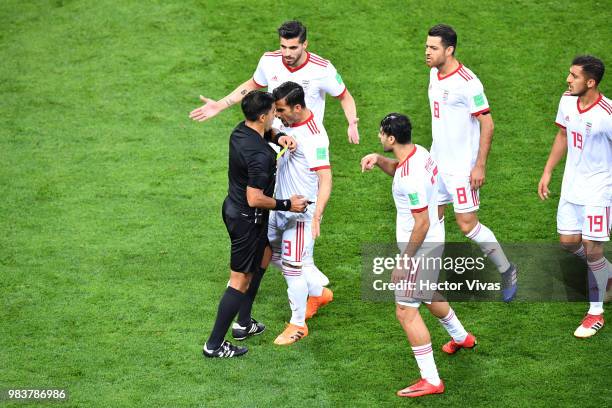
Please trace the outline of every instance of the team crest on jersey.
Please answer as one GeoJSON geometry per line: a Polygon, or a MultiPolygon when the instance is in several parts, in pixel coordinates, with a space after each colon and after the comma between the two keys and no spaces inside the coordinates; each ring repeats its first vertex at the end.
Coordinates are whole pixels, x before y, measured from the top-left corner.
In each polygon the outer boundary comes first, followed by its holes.
{"type": "Polygon", "coordinates": [[[442,99],[445,103],[448,100],[449,92],[448,90],[444,90],[442,97],[442,99]]]}
{"type": "Polygon", "coordinates": [[[566,123],[570,121],[570,119],[569,115],[566,115],[565,117],[565,121],[566,123]]]}
{"type": "Polygon", "coordinates": [[[592,126],[592,122],[588,122],[586,123],[585,136],[588,137],[591,135],[592,126]]]}
{"type": "Polygon", "coordinates": [[[308,90],[310,82],[310,80],[302,80],[301,83],[303,88],[306,94],[307,89],[308,90]]]}

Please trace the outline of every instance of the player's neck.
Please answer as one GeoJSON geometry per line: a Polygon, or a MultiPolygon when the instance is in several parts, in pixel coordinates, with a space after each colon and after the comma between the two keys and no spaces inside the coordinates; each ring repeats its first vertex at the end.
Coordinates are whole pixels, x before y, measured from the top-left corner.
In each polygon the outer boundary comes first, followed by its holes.
{"type": "Polygon", "coordinates": [[[295,68],[299,67],[304,64],[308,57],[308,52],[306,51],[304,51],[301,56],[301,57],[290,67],[295,68]]]}
{"type": "Polygon", "coordinates": [[[265,128],[263,123],[245,120],[245,125],[255,131],[263,138],[265,132],[265,128]]]}
{"type": "Polygon", "coordinates": [[[307,121],[310,117],[312,113],[308,108],[303,108],[300,112],[300,113],[297,119],[294,123],[295,124],[299,123],[300,124],[301,124],[307,121]]]}
{"type": "Polygon", "coordinates": [[[446,62],[437,67],[440,75],[441,76],[443,77],[448,75],[453,72],[458,68],[460,64],[458,60],[457,59],[453,57],[449,57],[446,61],[446,62]]]}
{"type": "Polygon", "coordinates": [[[600,91],[596,88],[593,88],[588,90],[585,94],[579,96],[579,102],[580,108],[584,110],[585,109],[592,105],[598,99],[600,95],[600,91]]]}
{"type": "Polygon", "coordinates": [[[394,155],[398,159],[399,163],[403,163],[409,155],[410,156],[415,151],[416,147],[413,143],[409,143],[411,144],[401,145],[396,145],[393,150],[394,155]]]}

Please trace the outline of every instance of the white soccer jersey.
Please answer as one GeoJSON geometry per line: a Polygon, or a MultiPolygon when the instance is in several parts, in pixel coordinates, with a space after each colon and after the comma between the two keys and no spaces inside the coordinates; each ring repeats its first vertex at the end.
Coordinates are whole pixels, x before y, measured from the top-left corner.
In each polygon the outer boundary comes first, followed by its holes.
{"type": "Polygon", "coordinates": [[[318,120],[323,121],[325,108],[325,94],[327,93],[334,97],[339,97],[347,90],[340,75],[330,61],[324,59],[315,54],[307,52],[306,61],[298,67],[293,68],[285,65],[280,50],[272,52],[267,52],[261,57],[252,79],[261,87],[267,87],[269,93],[286,81],[290,81],[300,84],[304,89],[306,106],[312,111],[318,120]]]}
{"type": "Polygon", "coordinates": [[[281,130],[295,139],[298,145],[294,152],[287,151],[278,161],[275,198],[288,198],[295,194],[303,195],[310,201],[316,202],[318,191],[318,178],[316,171],[322,169],[330,168],[329,153],[329,140],[325,129],[322,124],[312,113],[306,121],[294,124],[289,127],[282,126],[281,130]]]}
{"type": "Polygon", "coordinates": [[[414,227],[414,220],[413,213],[424,211],[428,211],[430,226],[424,242],[444,243],[444,230],[438,219],[437,180],[438,171],[437,164],[426,149],[419,145],[415,145],[415,149],[402,163],[398,164],[394,177],[392,190],[397,211],[396,226],[396,235],[398,243],[407,243],[414,227]]]}
{"type": "Polygon", "coordinates": [[[612,102],[601,94],[595,103],[583,110],[580,109],[578,96],[571,96],[567,91],[561,98],[556,119],[556,125],[566,130],[568,147],[565,168],[562,184],[561,197],[571,203],[581,205],[601,206],[605,207],[612,205],[612,102]]]}
{"type": "Polygon", "coordinates": [[[441,173],[463,176],[469,175],[475,163],[479,149],[480,135],[480,126],[476,116],[489,111],[489,105],[483,89],[483,85],[472,71],[460,64],[458,69],[444,77],[441,77],[437,68],[432,68],[430,72],[429,96],[432,119],[432,139],[431,155],[438,164],[441,173]]]}

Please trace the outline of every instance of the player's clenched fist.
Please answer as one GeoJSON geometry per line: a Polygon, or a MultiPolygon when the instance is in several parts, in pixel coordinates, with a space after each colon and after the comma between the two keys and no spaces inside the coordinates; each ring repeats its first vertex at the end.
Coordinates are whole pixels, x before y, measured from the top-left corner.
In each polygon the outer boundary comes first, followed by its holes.
{"type": "Polygon", "coordinates": [[[278,140],[278,144],[283,147],[287,147],[289,151],[293,152],[294,151],[296,150],[297,146],[297,142],[293,137],[285,135],[282,135],[278,140]]]}
{"type": "Polygon", "coordinates": [[[361,168],[362,172],[373,169],[376,164],[377,164],[378,158],[378,154],[374,153],[364,156],[361,160],[361,168]]]}
{"type": "Polygon", "coordinates": [[[294,195],[290,197],[291,206],[289,211],[294,212],[300,213],[304,212],[308,204],[307,201],[308,200],[301,195],[294,195]]]}

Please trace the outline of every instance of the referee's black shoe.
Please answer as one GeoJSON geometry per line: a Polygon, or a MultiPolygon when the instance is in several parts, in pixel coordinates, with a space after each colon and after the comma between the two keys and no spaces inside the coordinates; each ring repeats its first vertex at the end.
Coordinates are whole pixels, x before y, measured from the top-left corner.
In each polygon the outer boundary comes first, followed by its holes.
{"type": "Polygon", "coordinates": [[[259,335],[265,331],[265,325],[256,321],[255,319],[251,318],[251,322],[247,327],[240,326],[237,322],[233,323],[232,328],[232,336],[234,339],[239,341],[244,340],[249,337],[259,335]]]}
{"type": "Polygon", "coordinates": [[[237,357],[245,354],[249,351],[246,347],[236,346],[232,344],[225,340],[218,349],[214,350],[208,350],[205,342],[202,350],[204,357],[213,358],[228,358],[237,357]]]}

